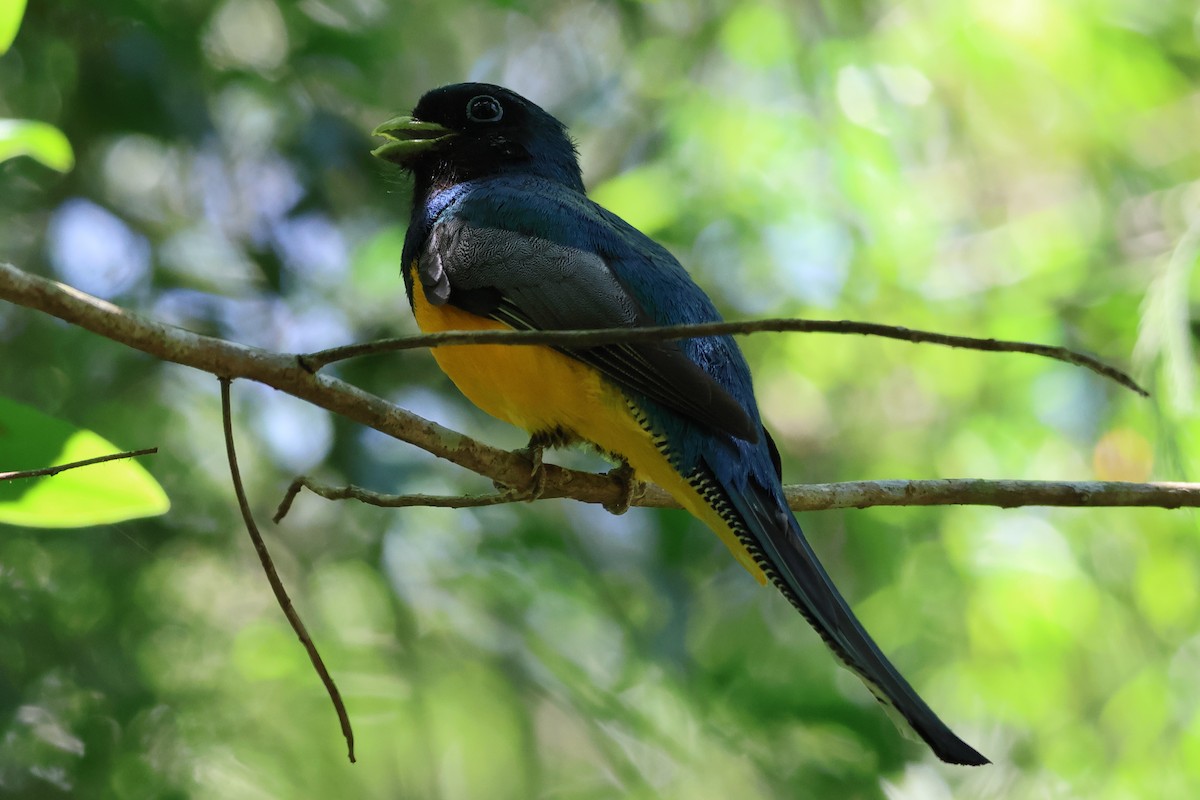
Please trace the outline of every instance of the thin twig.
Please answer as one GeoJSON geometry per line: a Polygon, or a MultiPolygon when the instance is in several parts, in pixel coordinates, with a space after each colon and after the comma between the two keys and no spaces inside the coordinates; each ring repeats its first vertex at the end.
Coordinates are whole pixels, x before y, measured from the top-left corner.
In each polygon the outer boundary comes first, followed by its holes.
{"type": "Polygon", "coordinates": [[[334,362],[360,356],[420,348],[470,344],[547,345],[581,347],[643,341],[694,338],[705,336],[767,332],[800,332],[869,335],[917,343],[926,343],[991,352],[1019,352],[1045,357],[1086,368],[1146,397],[1150,394],[1125,373],[1090,356],[1064,347],[1025,342],[952,335],[888,325],[844,320],[813,320],[781,318],[747,321],[619,329],[601,329],[562,331],[448,331],[388,339],[333,348],[298,356],[297,360],[304,369],[314,372],[334,362]]]}
{"type": "MultiPolygon", "coordinates": [[[[1022,480],[937,479],[933,480],[890,480],[788,485],[785,494],[790,508],[796,511],[815,511],[883,506],[979,505],[1006,508],[1029,506],[1090,507],[1156,507],[1161,508],[1200,507],[1200,483],[1142,483],[1103,481],[1065,482],[1022,480]]],[[[307,477],[299,477],[292,482],[274,518],[277,523],[285,517],[302,487],[328,500],[353,499],[370,505],[389,508],[410,507],[467,508],[528,501],[529,497],[516,493],[500,493],[478,496],[439,496],[420,494],[403,495],[379,493],[356,486],[331,486],[307,477]]],[[[660,487],[643,483],[644,493],[633,498],[631,506],[653,508],[681,508],[678,503],[660,487]]]]}
{"type": "Polygon", "coordinates": [[[273,517],[274,523],[279,523],[287,514],[302,488],[328,500],[343,500],[352,499],[371,505],[390,508],[418,507],[465,508],[482,507],[510,503],[526,499],[513,492],[501,492],[485,495],[461,496],[441,496],[421,494],[403,495],[382,494],[353,485],[335,486],[319,482],[306,476],[299,476],[290,484],[273,517]]]}
{"type": "Polygon", "coordinates": [[[13,480],[49,476],[53,476],[65,471],[116,460],[133,458],[158,453],[158,447],[154,447],[138,450],[109,454],[74,462],[26,471],[0,472],[0,481],[13,480]]]}
{"type": "Polygon", "coordinates": [[[304,624],[294,607],[274,566],[268,550],[253,518],[241,479],[234,443],[230,394],[231,378],[220,377],[224,435],[232,480],[243,519],[260,561],[279,605],[302,644],[327,691],[338,717],[348,749],[348,756],[351,763],[355,763],[354,738],[349,717],[339,692],[304,624]]]}

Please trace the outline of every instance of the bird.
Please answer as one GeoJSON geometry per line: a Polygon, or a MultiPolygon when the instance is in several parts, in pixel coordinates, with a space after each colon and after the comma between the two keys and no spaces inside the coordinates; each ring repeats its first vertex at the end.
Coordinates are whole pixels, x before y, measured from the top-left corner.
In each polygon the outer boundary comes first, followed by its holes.
{"type": "MultiPolygon", "coordinates": [[[[779,452],[762,422],[747,361],[731,336],[707,336],[682,340],[551,346],[468,345],[436,347],[432,352],[440,368],[469,400],[486,412],[530,433],[530,452],[575,443],[590,445],[626,467],[628,478],[656,483],[718,535],[739,563],[761,584],[772,583],[884,705],[898,713],[939,758],[951,764],[982,765],[990,762],[941,721],[872,640],[822,566],[784,499],[779,452]]],[[[412,312],[421,331],[617,329],[720,321],[713,302],[668,250],[587,196],[576,148],[563,123],[530,100],[501,86],[483,83],[457,83],[425,92],[410,114],[390,118],[372,131],[384,140],[371,154],[412,174],[413,204],[402,255],[403,278],[412,312]]]]}

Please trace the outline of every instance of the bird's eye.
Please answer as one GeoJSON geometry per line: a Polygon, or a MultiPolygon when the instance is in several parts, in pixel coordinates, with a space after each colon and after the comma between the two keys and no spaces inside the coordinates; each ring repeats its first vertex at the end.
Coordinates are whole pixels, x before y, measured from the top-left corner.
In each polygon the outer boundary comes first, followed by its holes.
{"type": "Polygon", "coordinates": [[[468,119],[474,122],[498,122],[503,115],[503,109],[499,102],[493,97],[488,95],[481,95],[472,98],[467,104],[466,113],[468,119]]]}

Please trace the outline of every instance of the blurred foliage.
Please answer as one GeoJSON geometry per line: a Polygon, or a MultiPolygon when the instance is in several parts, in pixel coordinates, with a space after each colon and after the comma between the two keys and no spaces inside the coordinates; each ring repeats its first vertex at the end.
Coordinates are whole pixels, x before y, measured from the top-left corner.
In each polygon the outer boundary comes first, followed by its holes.
{"type": "MultiPolygon", "coordinates": [[[[20,156],[30,156],[50,168],[65,172],[73,167],[73,155],[69,143],[58,129],[43,122],[0,118],[0,162],[20,156]]],[[[5,0],[5,4],[0,7],[0,56],[7,52],[18,30],[24,11],[24,0],[5,0]]]]}
{"type": "MultiPolygon", "coordinates": [[[[164,320],[254,345],[295,352],[413,330],[398,273],[409,185],[369,157],[367,131],[435,85],[471,78],[503,83],[531,97],[571,124],[595,195],[672,247],[728,316],[832,316],[1079,346],[1131,366],[1156,394],[1150,402],[1064,364],[844,337],[760,334],[743,340],[791,481],[908,477],[1195,479],[1200,442],[1194,358],[1200,229],[1200,25],[1193,2],[1128,0],[983,2],[690,2],[278,0],[62,0],[32,4],[0,69],[0,115],[57,125],[75,146],[77,168],[64,177],[25,157],[0,164],[0,257],[164,320]]],[[[348,765],[328,701],[273,601],[237,519],[220,445],[216,379],[154,360],[28,311],[0,305],[0,394],[99,432],[124,447],[160,446],[150,468],[172,496],[172,512],[156,519],[66,532],[0,531],[0,793],[7,797],[637,797],[1194,797],[1200,790],[1200,550],[1192,512],[1125,509],[880,509],[810,515],[802,522],[877,639],[942,715],[997,763],[977,770],[946,767],[898,732],[779,596],[758,589],[702,526],[679,513],[634,511],[620,518],[565,502],[465,511],[384,511],[305,498],[270,538],[282,573],[346,696],[359,738],[360,764],[348,765]]],[[[484,480],[259,386],[234,385],[247,488],[264,520],[295,472],[392,491],[480,492],[484,480]]],[[[505,447],[525,437],[471,409],[421,353],[343,364],[341,375],[412,410],[505,447]]],[[[562,453],[565,463],[597,465],[588,455],[562,453]]]]}

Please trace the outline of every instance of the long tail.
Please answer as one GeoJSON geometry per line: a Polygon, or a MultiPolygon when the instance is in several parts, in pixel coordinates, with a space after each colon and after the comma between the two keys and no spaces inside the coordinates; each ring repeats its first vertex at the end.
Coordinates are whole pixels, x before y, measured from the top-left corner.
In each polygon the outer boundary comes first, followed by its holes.
{"type": "Polygon", "coordinates": [[[710,473],[712,480],[701,492],[714,509],[718,512],[769,579],[802,614],[832,650],[866,683],[878,699],[894,708],[944,762],[963,765],[984,765],[991,762],[952,732],[925,703],[874,643],[822,567],[780,494],[760,485],[753,475],[740,475],[736,481],[720,481],[710,473]],[[745,485],[740,492],[733,484],[745,485]]]}

